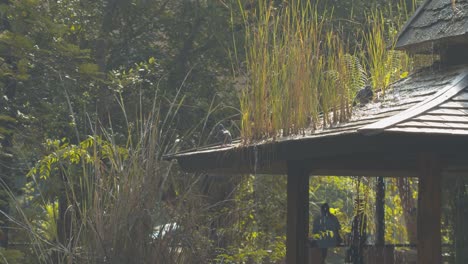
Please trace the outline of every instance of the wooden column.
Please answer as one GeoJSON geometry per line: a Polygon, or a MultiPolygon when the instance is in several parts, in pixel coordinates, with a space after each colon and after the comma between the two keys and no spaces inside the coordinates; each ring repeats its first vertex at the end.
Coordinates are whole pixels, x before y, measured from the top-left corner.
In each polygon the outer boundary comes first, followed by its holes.
{"type": "Polygon", "coordinates": [[[309,184],[309,175],[303,164],[298,161],[288,161],[287,196],[287,230],[286,253],[286,264],[308,264],[308,249],[307,242],[309,230],[309,198],[308,194],[309,184]]]}
{"type": "Polygon", "coordinates": [[[455,258],[456,256],[455,264],[464,264],[468,263],[468,251],[466,250],[468,247],[468,208],[466,207],[468,199],[468,194],[465,190],[465,183],[466,179],[462,178],[467,175],[462,176],[458,175],[456,181],[454,197],[455,203],[455,208],[456,212],[454,213],[455,223],[454,227],[455,229],[455,258]]]}
{"type": "Polygon", "coordinates": [[[442,263],[441,250],[441,172],[440,161],[436,155],[432,154],[421,154],[419,161],[419,186],[418,195],[417,236],[418,264],[438,264],[442,263]]]}
{"type": "Polygon", "coordinates": [[[379,246],[384,246],[385,242],[385,207],[384,209],[385,203],[385,187],[384,178],[382,177],[378,177],[377,179],[376,192],[376,245],[379,246]]]}

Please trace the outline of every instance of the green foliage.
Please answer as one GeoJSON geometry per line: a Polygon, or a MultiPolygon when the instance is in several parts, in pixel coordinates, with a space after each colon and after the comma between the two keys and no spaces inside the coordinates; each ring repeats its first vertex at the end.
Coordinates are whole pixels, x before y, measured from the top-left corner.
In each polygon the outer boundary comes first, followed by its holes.
{"type": "Polygon", "coordinates": [[[58,232],[57,222],[56,222],[59,211],[58,210],[58,203],[48,203],[44,204],[44,219],[40,220],[36,223],[33,224],[37,225],[38,230],[37,231],[41,234],[40,235],[49,241],[56,241],[58,232]]]}
{"type": "MultiPolygon", "coordinates": [[[[357,212],[356,199],[361,199],[364,203],[364,211],[368,218],[368,234],[375,234],[375,190],[376,180],[372,178],[356,177],[341,177],[332,176],[328,177],[311,177],[309,193],[310,195],[310,219],[320,216],[320,205],[324,202],[328,202],[332,211],[338,218],[342,228],[342,237],[346,238],[351,232],[351,226],[353,217],[357,212]]],[[[387,180],[385,207],[385,222],[386,226],[385,239],[386,243],[394,243],[401,244],[409,242],[406,232],[406,227],[403,222],[404,218],[402,205],[399,192],[396,186],[395,180],[387,180]]],[[[415,188],[413,185],[409,191],[413,192],[415,188]]]]}
{"type": "MultiPolygon", "coordinates": [[[[252,261],[256,263],[273,263],[284,258],[285,254],[286,206],[286,177],[256,175],[258,176],[245,176],[235,191],[235,203],[234,208],[228,207],[228,212],[229,225],[219,230],[225,240],[230,241],[229,246],[217,250],[221,253],[216,256],[216,263],[239,263],[252,261]]],[[[375,234],[375,179],[360,177],[310,177],[309,207],[310,226],[314,219],[320,216],[320,206],[325,202],[329,203],[331,212],[336,215],[341,225],[341,237],[346,240],[350,237],[352,220],[357,211],[355,200],[360,198],[364,203],[364,211],[368,218],[367,234],[375,234]]],[[[385,236],[386,243],[409,243],[406,235],[401,203],[396,185],[391,181],[387,181],[385,208],[386,231],[385,236]]],[[[314,237],[311,232],[308,237],[314,237]]],[[[342,254],[338,251],[334,254],[342,254]]],[[[369,241],[371,244],[372,236],[369,241]]]]}
{"type": "Polygon", "coordinates": [[[0,248],[0,263],[3,264],[23,264],[24,262],[24,252],[23,254],[20,250],[8,249],[0,248]]]}
{"type": "Polygon", "coordinates": [[[325,72],[318,74],[317,78],[323,78],[321,89],[317,91],[321,99],[320,101],[322,113],[322,117],[316,117],[312,129],[329,126],[341,122],[345,122],[350,118],[352,113],[353,99],[357,91],[367,84],[367,77],[366,72],[360,62],[358,55],[349,54],[347,48],[339,36],[332,32],[327,34],[326,40],[327,54],[323,59],[326,63],[325,72]]]}
{"type": "Polygon", "coordinates": [[[47,253],[50,246],[56,243],[54,233],[63,219],[58,219],[57,203],[47,201],[57,201],[59,193],[64,191],[69,205],[68,214],[72,214],[71,222],[71,235],[66,238],[74,244],[62,244],[66,249],[58,251],[63,261],[73,258],[79,258],[81,263],[93,263],[98,259],[110,259],[112,263],[128,263],[131,259],[143,262],[154,262],[154,259],[183,259],[182,255],[169,251],[165,252],[167,245],[171,238],[153,239],[153,233],[156,226],[164,223],[164,212],[158,210],[163,208],[162,195],[167,175],[173,166],[160,162],[158,152],[162,150],[158,144],[157,128],[153,126],[131,150],[120,147],[98,137],[91,137],[75,145],[58,140],[48,141],[47,145],[51,153],[43,158],[29,174],[37,185],[34,189],[40,199],[36,201],[44,208],[44,221],[33,221],[28,230],[38,245],[36,249],[46,264],[52,256],[47,253]],[[50,186],[62,182],[55,191],[50,186]]]}
{"type": "Polygon", "coordinates": [[[230,226],[225,227],[225,239],[231,240],[231,245],[224,249],[218,249],[222,252],[216,257],[216,263],[243,263],[247,262],[262,263],[276,263],[284,258],[286,253],[285,246],[285,228],[286,212],[285,208],[286,198],[284,190],[286,186],[285,177],[278,176],[274,178],[270,176],[244,176],[235,193],[234,203],[235,201],[234,209],[228,213],[231,217],[230,226]]]}
{"type": "Polygon", "coordinates": [[[442,217],[441,221],[442,243],[449,245],[444,249],[443,254],[452,258],[453,263],[460,264],[466,262],[468,259],[468,253],[465,248],[468,244],[468,226],[466,220],[468,216],[468,209],[466,205],[468,204],[468,183],[464,175],[452,175],[443,178],[442,183],[442,217]]]}
{"type": "Polygon", "coordinates": [[[81,74],[94,75],[99,75],[99,67],[97,64],[89,63],[85,63],[80,65],[78,70],[81,74]]]}
{"type": "MultiPolygon", "coordinates": [[[[129,263],[132,256],[143,259],[142,263],[155,263],[156,259],[164,263],[177,263],[208,259],[213,241],[200,208],[207,200],[194,198],[208,195],[199,193],[203,186],[194,188],[200,177],[194,177],[189,182],[186,175],[171,171],[172,165],[160,161],[161,154],[180,149],[172,144],[176,138],[187,148],[208,140],[212,126],[227,116],[234,118],[237,113],[235,95],[229,75],[231,64],[226,53],[232,43],[233,33],[225,30],[231,26],[230,11],[222,1],[94,1],[64,0],[60,1],[8,1],[1,5],[0,38],[0,116],[14,116],[14,128],[0,123],[2,144],[0,151],[3,164],[15,164],[11,171],[2,171],[2,180],[10,179],[7,184],[11,187],[14,183],[25,184],[23,192],[13,204],[23,210],[10,212],[20,227],[28,227],[10,234],[10,240],[31,245],[23,251],[30,257],[34,255],[32,263],[48,263],[58,255],[64,257],[58,260],[69,263],[71,255],[78,264],[97,256],[108,261],[129,263]],[[61,227],[57,205],[65,195],[67,213],[73,220],[73,243],[66,243],[57,236],[61,227]],[[183,233],[151,240],[155,227],[176,220],[183,233]],[[185,243],[183,255],[167,246],[181,242],[185,243]],[[181,138],[189,135],[193,136],[194,141],[181,138]],[[24,174],[36,164],[27,178],[24,174]],[[167,131],[163,137],[155,136],[162,131],[167,131]],[[5,145],[3,139],[8,137],[9,146],[5,145]],[[137,244],[128,239],[133,238],[142,244],[137,244]],[[11,162],[11,157],[18,158],[18,162],[11,162]]],[[[4,198],[15,196],[1,189],[1,206],[9,204],[4,198]]]]}
{"type": "Polygon", "coordinates": [[[0,139],[3,139],[5,136],[13,134],[12,125],[16,123],[16,119],[8,115],[1,115],[0,113],[0,139]]]}
{"type": "MultiPolygon", "coordinates": [[[[0,117],[15,114],[15,129],[0,124],[2,138],[9,134],[12,145],[5,152],[2,144],[1,154],[20,158],[21,162],[4,162],[16,165],[10,177],[25,185],[22,198],[13,202],[23,211],[10,213],[28,229],[10,234],[11,241],[33,243],[25,252],[37,256],[37,262],[48,263],[55,255],[76,257],[80,263],[85,251],[103,255],[115,251],[114,259],[130,258],[132,254],[149,259],[164,256],[165,262],[177,262],[208,258],[210,245],[209,230],[194,222],[196,216],[200,223],[204,218],[195,214],[206,201],[200,198],[198,205],[193,198],[192,213],[185,212],[188,194],[199,178],[189,182],[171,171],[171,166],[159,161],[161,154],[181,148],[171,143],[190,133],[196,140],[183,140],[181,145],[191,147],[205,141],[210,135],[210,128],[222,118],[236,115],[235,96],[229,77],[230,63],[225,53],[232,44],[232,33],[224,31],[230,24],[230,11],[220,2],[166,1],[97,1],[86,3],[77,0],[49,1],[11,1],[1,6],[0,45],[0,117]],[[76,244],[59,244],[58,203],[62,194],[70,205],[67,211],[73,219],[73,233],[76,244]],[[176,220],[191,237],[183,234],[147,242],[155,226],[176,220]],[[154,152],[149,151],[149,136],[144,141],[142,135],[152,124],[155,132],[168,131],[165,136],[152,138],[154,152]],[[183,257],[166,246],[170,241],[189,243],[183,257]],[[138,232],[142,244],[130,248],[129,237],[134,237],[138,232]],[[121,222],[109,223],[110,213],[121,222]],[[25,172],[39,160],[25,180],[25,172]],[[168,204],[164,201],[174,193],[178,194],[168,204]],[[157,160],[155,167],[141,165],[157,160]],[[162,117],[150,124],[144,120],[162,117]],[[141,201],[160,201],[151,204],[141,201]],[[116,250],[120,246],[126,250],[116,250]]],[[[3,197],[11,197],[11,193],[2,191],[1,205],[8,205],[3,197]]]]}
{"type": "MultiPolygon", "coordinates": [[[[240,129],[247,140],[303,133],[308,126],[314,129],[344,121],[352,114],[351,102],[356,90],[374,79],[369,64],[362,56],[369,50],[361,39],[373,33],[366,29],[362,35],[349,33],[367,23],[362,12],[372,5],[383,7],[382,1],[335,1],[333,15],[322,6],[328,4],[323,1],[316,6],[308,1],[258,1],[227,1],[87,1],[76,0],[44,1],[9,1],[0,6],[0,139],[1,164],[14,164],[11,169],[3,171],[2,178],[9,187],[23,185],[23,191],[1,188],[0,207],[7,207],[11,197],[15,210],[10,213],[14,220],[10,241],[28,244],[20,251],[1,251],[10,263],[50,263],[53,257],[62,263],[93,263],[106,261],[112,263],[172,263],[239,262],[276,263],[285,257],[286,177],[247,176],[238,184],[237,180],[217,182],[210,186],[204,176],[181,173],[171,164],[160,160],[162,154],[208,142],[213,135],[212,127],[219,122],[229,122],[235,136],[240,129]],[[71,233],[64,239],[58,236],[64,225],[59,222],[59,202],[66,203],[66,217],[70,217],[71,233]],[[155,232],[167,223],[177,223],[177,227],[166,235],[155,232]],[[232,68],[236,73],[234,80],[230,77],[232,68]],[[235,98],[238,92],[242,94],[240,102],[235,98]],[[351,23],[336,23],[351,18],[351,23]]],[[[317,216],[317,206],[326,199],[343,225],[343,234],[349,232],[353,208],[349,198],[363,193],[369,203],[367,209],[372,217],[373,182],[369,181],[356,187],[358,179],[332,177],[311,179],[311,217],[317,216]]],[[[399,201],[396,190],[392,190],[387,202],[388,230],[387,241],[402,241],[389,232],[402,231],[399,201]]],[[[391,65],[393,76],[382,78],[390,81],[402,74],[397,64],[406,60],[391,56],[377,59],[391,65]]],[[[379,26],[386,42],[399,23],[386,19],[379,26]]]]}

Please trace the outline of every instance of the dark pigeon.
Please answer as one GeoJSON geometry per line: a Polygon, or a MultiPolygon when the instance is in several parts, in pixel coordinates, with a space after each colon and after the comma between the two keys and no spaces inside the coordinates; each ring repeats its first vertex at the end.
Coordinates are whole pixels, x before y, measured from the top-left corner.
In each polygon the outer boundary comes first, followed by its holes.
{"type": "Polygon", "coordinates": [[[373,91],[371,86],[369,85],[367,85],[367,86],[358,91],[356,95],[354,100],[353,105],[356,105],[358,102],[360,105],[364,105],[372,101],[373,97],[373,91]]]}
{"type": "Polygon", "coordinates": [[[221,124],[220,123],[217,127],[217,132],[216,136],[219,142],[223,145],[231,144],[232,142],[232,136],[230,132],[221,124]]]}

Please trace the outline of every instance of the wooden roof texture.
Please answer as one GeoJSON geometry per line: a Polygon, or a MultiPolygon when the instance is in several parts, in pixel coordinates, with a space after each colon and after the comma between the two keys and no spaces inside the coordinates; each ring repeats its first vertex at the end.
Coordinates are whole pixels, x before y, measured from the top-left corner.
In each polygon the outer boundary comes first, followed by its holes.
{"type": "MultiPolygon", "coordinates": [[[[364,133],[400,132],[423,133],[434,133],[453,134],[468,135],[468,111],[468,101],[466,100],[468,95],[468,68],[462,67],[457,69],[431,74],[426,74],[432,79],[433,85],[425,83],[426,87],[425,94],[426,98],[403,111],[397,114],[361,128],[357,131],[364,133]],[[430,95],[426,95],[431,92],[436,92],[430,95]]],[[[410,88],[409,95],[413,98],[420,98],[414,88],[410,88]]],[[[402,87],[412,87],[414,86],[406,84],[403,80],[402,87]]],[[[402,91],[397,88],[394,92],[402,91]]],[[[423,83],[417,83],[418,86],[423,83]]]]}
{"type": "Polygon", "coordinates": [[[188,171],[235,172],[284,173],[286,160],[310,158],[317,159],[329,156],[346,155],[354,155],[358,153],[371,154],[366,159],[372,159],[374,153],[392,149],[396,152],[410,152],[416,149],[420,151],[430,150],[434,147],[445,148],[449,153],[453,148],[458,146],[460,137],[468,144],[468,88],[468,65],[443,69],[427,68],[414,73],[406,78],[396,82],[389,87],[385,94],[380,93],[374,101],[368,104],[354,108],[352,118],[347,122],[313,131],[309,130],[305,135],[292,136],[271,140],[267,140],[246,146],[237,141],[228,146],[213,146],[167,155],[165,159],[177,159],[183,168],[188,171]],[[451,141],[453,145],[448,144],[445,139],[452,140],[454,135],[458,141],[451,141]],[[422,140],[433,140],[432,145],[422,140]]]}
{"type": "Polygon", "coordinates": [[[381,91],[377,95],[378,98],[371,103],[359,107],[355,107],[353,111],[352,117],[349,121],[319,130],[310,133],[310,137],[320,137],[328,135],[347,133],[356,133],[373,134],[385,131],[392,131],[395,125],[399,125],[400,122],[415,121],[406,114],[410,112],[413,113],[415,108],[419,109],[420,105],[425,105],[434,98],[438,98],[440,94],[443,94],[460,80],[468,71],[468,67],[458,67],[441,71],[429,68],[416,72],[408,77],[393,84],[389,87],[384,95],[381,91]],[[395,122],[392,126],[388,125],[389,121],[401,116],[405,117],[399,122],[395,122]],[[381,127],[382,123],[387,124],[385,127],[381,127]]]}
{"type": "Polygon", "coordinates": [[[427,0],[416,12],[409,20],[401,31],[396,46],[397,49],[405,49],[412,52],[419,53],[433,52],[448,41],[468,43],[468,0],[456,0],[454,5],[451,0],[427,0]]]}

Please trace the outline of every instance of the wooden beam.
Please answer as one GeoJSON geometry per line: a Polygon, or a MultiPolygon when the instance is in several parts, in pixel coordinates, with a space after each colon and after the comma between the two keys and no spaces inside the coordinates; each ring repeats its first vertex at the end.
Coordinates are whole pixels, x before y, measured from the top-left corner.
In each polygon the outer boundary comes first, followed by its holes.
{"type": "Polygon", "coordinates": [[[305,168],[303,163],[299,161],[288,161],[287,196],[287,230],[286,253],[286,264],[308,264],[308,251],[307,242],[309,230],[309,199],[308,195],[309,183],[309,173],[305,168]]]}
{"type": "Polygon", "coordinates": [[[419,162],[419,179],[417,233],[418,264],[438,264],[442,263],[441,250],[441,166],[440,161],[437,155],[433,154],[421,154],[419,162]]]}
{"type": "Polygon", "coordinates": [[[313,169],[311,172],[312,175],[317,176],[345,176],[343,177],[354,176],[375,177],[381,176],[382,177],[417,177],[417,172],[410,170],[369,170],[363,169],[359,170],[355,169],[313,169]]]}
{"type": "Polygon", "coordinates": [[[418,171],[416,155],[409,155],[401,153],[397,155],[396,154],[382,153],[374,153],[373,155],[365,154],[344,155],[326,158],[320,158],[312,159],[306,163],[312,175],[321,176],[331,175],[338,176],[356,176],[379,177],[416,177],[418,171]]]}
{"type": "MultiPolygon", "coordinates": [[[[375,172],[379,173],[387,171],[395,172],[402,171],[404,175],[407,171],[400,165],[406,158],[402,154],[414,155],[413,161],[409,164],[416,168],[413,170],[417,173],[417,154],[421,152],[435,152],[443,154],[444,156],[451,155],[461,160],[462,157],[468,159],[468,155],[464,149],[468,149],[468,140],[467,136],[430,135],[390,133],[373,136],[367,136],[356,134],[333,136],[323,138],[311,137],[313,138],[301,137],[297,139],[264,143],[256,145],[244,146],[234,146],[230,148],[208,150],[197,152],[192,152],[166,156],[166,160],[177,159],[180,165],[185,171],[206,173],[222,171],[226,173],[232,173],[283,174],[287,173],[286,160],[312,160],[314,166],[322,163],[315,162],[318,158],[323,161],[335,159],[338,155],[352,157],[357,160],[358,155],[363,157],[367,156],[376,161],[380,161],[379,165],[392,166],[396,169],[385,167],[381,170],[382,166],[373,171],[374,162],[367,162],[367,166],[359,166],[349,163],[357,173],[364,171],[371,171],[364,176],[387,176],[382,174],[370,175],[375,172]],[[393,157],[391,161],[387,162],[388,156],[393,157]]],[[[322,166],[315,169],[326,172],[332,169],[339,171],[351,171],[343,165],[342,170],[334,166],[322,166]]],[[[351,173],[346,173],[342,176],[347,176],[351,173]]]]}

